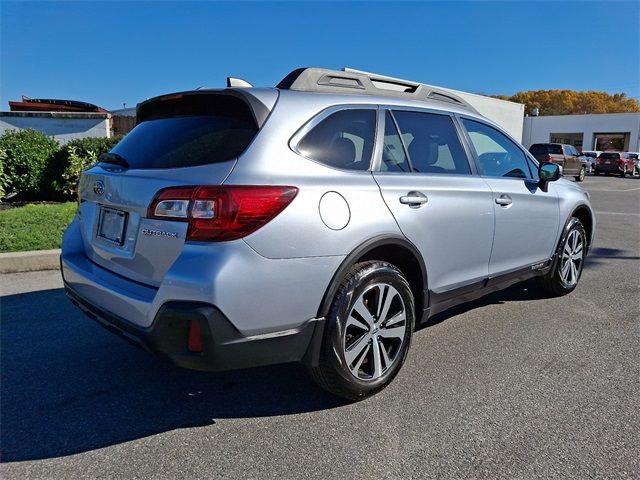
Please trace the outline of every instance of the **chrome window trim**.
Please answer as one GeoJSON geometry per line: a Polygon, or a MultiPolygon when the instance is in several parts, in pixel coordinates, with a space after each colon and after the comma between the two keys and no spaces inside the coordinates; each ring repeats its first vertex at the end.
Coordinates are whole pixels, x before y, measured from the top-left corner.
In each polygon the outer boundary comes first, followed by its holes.
{"type": "Polygon", "coordinates": [[[373,149],[368,168],[363,170],[344,169],[329,165],[307,156],[301,153],[298,146],[301,141],[312,129],[329,116],[337,112],[345,110],[379,110],[378,105],[372,104],[340,104],[326,108],[317,113],[306,122],[290,139],[288,143],[290,149],[298,155],[306,159],[323,166],[337,171],[344,172],[364,174],[369,174],[372,170],[372,165],[374,165],[377,153],[378,141],[379,116],[377,112],[374,124],[374,134],[373,149]]]}

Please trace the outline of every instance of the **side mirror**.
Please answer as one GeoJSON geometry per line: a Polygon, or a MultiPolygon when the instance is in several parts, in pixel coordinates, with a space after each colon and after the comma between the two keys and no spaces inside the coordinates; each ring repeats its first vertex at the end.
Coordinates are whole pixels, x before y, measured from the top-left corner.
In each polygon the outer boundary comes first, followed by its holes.
{"type": "Polygon", "coordinates": [[[544,162],[539,165],[538,173],[539,179],[539,186],[545,193],[547,190],[547,186],[549,182],[555,181],[559,179],[561,175],[560,166],[554,163],[548,162],[544,162]]]}

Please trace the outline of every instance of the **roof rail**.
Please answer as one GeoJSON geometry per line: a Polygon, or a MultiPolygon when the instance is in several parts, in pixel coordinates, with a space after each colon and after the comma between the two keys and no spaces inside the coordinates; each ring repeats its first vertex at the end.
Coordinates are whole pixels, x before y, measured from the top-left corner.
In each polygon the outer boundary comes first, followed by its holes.
{"type": "Polygon", "coordinates": [[[470,104],[454,93],[448,90],[420,83],[348,68],[337,70],[313,67],[296,69],[287,75],[275,88],[299,91],[374,95],[423,101],[432,100],[447,102],[469,110],[476,111],[470,104]]]}

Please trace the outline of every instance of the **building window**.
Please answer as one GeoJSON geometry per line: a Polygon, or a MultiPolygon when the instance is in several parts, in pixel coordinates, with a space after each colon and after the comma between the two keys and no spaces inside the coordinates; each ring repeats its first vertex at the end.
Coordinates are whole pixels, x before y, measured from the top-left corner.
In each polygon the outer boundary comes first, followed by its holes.
{"type": "Polygon", "coordinates": [[[553,143],[568,144],[580,149],[584,148],[583,147],[583,133],[550,133],[550,142],[553,143]]]}

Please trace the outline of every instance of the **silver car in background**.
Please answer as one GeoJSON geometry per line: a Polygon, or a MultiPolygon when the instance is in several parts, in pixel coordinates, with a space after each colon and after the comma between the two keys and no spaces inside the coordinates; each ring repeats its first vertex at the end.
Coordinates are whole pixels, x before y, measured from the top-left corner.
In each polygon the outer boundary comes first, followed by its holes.
{"type": "Polygon", "coordinates": [[[597,159],[601,152],[602,151],[591,151],[583,150],[579,156],[587,163],[588,167],[587,173],[592,173],[594,172],[597,159]]]}
{"type": "Polygon", "coordinates": [[[64,234],[61,261],[65,287],[70,300],[92,318],[111,331],[184,367],[209,371],[288,362],[303,362],[321,387],[348,399],[361,399],[384,388],[397,374],[405,359],[415,327],[440,311],[534,276],[551,295],[565,295],[576,288],[594,235],[595,221],[587,194],[572,182],[560,179],[558,165],[537,162],[520,144],[454,94],[425,85],[358,71],[305,68],[290,73],[274,88],[254,88],[242,80],[229,79],[227,89],[190,91],[159,96],[137,106],[137,126],[110,152],[81,176],[79,213],[64,234]]]}

